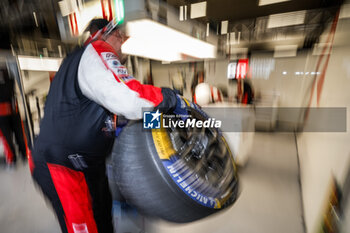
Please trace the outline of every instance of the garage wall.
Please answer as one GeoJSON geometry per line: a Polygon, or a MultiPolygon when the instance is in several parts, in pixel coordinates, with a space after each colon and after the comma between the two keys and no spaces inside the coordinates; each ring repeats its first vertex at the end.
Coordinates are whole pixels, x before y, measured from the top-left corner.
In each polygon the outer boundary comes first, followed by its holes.
{"type": "Polygon", "coordinates": [[[349,144],[350,140],[349,128],[350,112],[349,114],[350,104],[350,71],[349,67],[350,63],[350,45],[345,38],[350,38],[350,34],[348,29],[350,25],[348,18],[347,20],[339,20],[334,42],[334,48],[331,55],[326,75],[319,107],[347,107],[347,132],[343,133],[304,133],[297,138],[300,159],[301,171],[302,192],[305,212],[305,220],[308,233],[313,233],[317,232],[326,203],[326,199],[328,194],[330,181],[332,176],[342,185],[344,181],[347,170],[350,164],[350,148],[349,144]]]}
{"type": "MultiPolygon", "coordinates": [[[[274,94],[279,95],[279,106],[284,107],[297,107],[304,106],[313,80],[315,76],[312,72],[314,72],[318,56],[312,55],[312,51],[299,51],[296,57],[276,58],[273,57],[273,53],[267,52],[256,52],[251,54],[250,62],[251,78],[253,87],[258,96],[266,94],[274,94]]],[[[205,64],[206,79],[208,83],[217,86],[224,86],[228,88],[229,95],[235,93],[232,89],[234,86],[230,84],[227,78],[227,68],[229,61],[228,59],[219,59],[214,61],[206,61],[205,64]]]]}
{"type": "MultiPolygon", "coordinates": [[[[334,176],[341,184],[350,165],[350,141],[349,126],[346,133],[305,133],[297,137],[301,168],[302,193],[305,211],[305,221],[308,233],[315,233],[319,226],[326,199],[328,194],[331,177],[334,176]]],[[[253,86],[258,93],[269,92],[277,93],[280,97],[279,102],[279,107],[306,107],[310,96],[310,90],[313,80],[311,73],[315,71],[316,66],[319,56],[312,55],[313,51],[302,51],[297,53],[297,57],[281,58],[273,59],[272,53],[256,53],[251,55],[251,62],[255,59],[260,61],[272,59],[275,63],[270,74],[255,72],[256,76],[252,76],[252,80],[253,86]],[[296,75],[296,72],[303,72],[303,75],[296,75]],[[282,72],[287,72],[286,76],[282,72]]],[[[338,23],[338,27],[335,39],[335,47],[332,52],[326,76],[322,94],[320,107],[347,107],[347,125],[349,125],[350,112],[350,45],[346,43],[346,38],[350,38],[350,34],[346,35],[344,32],[349,31],[350,25],[349,20],[342,20],[338,23]]],[[[228,84],[226,77],[228,60],[217,60],[214,67],[213,61],[205,64],[208,82],[215,85],[219,84],[228,84]]],[[[283,116],[279,115],[279,121],[287,120],[289,116],[283,116]]],[[[260,69],[256,66],[263,65],[259,62],[250,68],[260,69]]],[[[313,97],[313,107],[315,107],[315,97],[313,97]]],[[[266,65],[268,62],[262,63],[266,65]]]]}
{"type": "MultiPolygon", "coordinates": [[[[269,103],[271,96],[278,96],[278,107],[305,107],[309,98],[310,88],[315,76],[314,72],[318,56],[312,55],[312,51],[299,51],[296,57],[274,58],[272,53],[265,52],[257,53],[253,53],[250,60],[251,80],[256,96],[263,102],[267,102],[265,106],[272,106],[272,102],[269,103]]],[[[236,96],[237,88],[236,83],[230,82],[227,78],[227,67],[229,63],[229,59],[215,59],[217,60],[204,61],[205,78],[207,83],[227,90],[229,101],[234,101],[236,96]]],[[[191,98],[190,89],[193,77],[193,66],[187,63],[163,64],[159,62],[152,62],[152,70],[154,82],[156,86],[171,86],[171,76],[177,72],[184,72],[186,83],[188,87],[184,97],[191,98]]],[[[282,111],[277,117],[280,127],[292,127],[297,124],[298,119],[291,119],[289,115],[284,115],[282,111]]]]}

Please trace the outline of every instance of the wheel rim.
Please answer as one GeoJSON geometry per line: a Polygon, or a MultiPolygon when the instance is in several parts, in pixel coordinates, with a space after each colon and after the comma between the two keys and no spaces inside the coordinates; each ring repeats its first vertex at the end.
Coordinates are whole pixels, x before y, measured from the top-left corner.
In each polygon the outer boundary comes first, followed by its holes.
{"type": "MultiPolygon", "coordinates": [[[[171,127],[167,129],[172,145],[176,153],[173,157],[173,160],[181,161],[181,165],[178,166],[179,174],[185,174],[180,178],[187,181],[190,177],[195,178],[200,181],[193,185],[193,189],[205,196],[215,199],[215,204],[214,208],[222,208],[233,203],[236,198],[237,186],[237,176],[236,169],[231,152],[226,143],[220,131],[214,128],[184,128],[182,129],[171,127]]],[[[204,120],[207,118],[195,110],[190,108],[189,115],[199,120],[204,120]]]]}

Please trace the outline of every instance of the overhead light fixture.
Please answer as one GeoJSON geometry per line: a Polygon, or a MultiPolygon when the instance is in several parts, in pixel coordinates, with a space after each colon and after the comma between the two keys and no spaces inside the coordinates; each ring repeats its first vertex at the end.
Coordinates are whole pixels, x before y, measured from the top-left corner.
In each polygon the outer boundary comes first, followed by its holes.
{"type": "Polygon", "coordinates": [[[191,4],[191,8],[190,17],[191,19],[196,18],[198,18],[206,16],[206,12],[207,2],[205,1],[203,2],[202,2],[191,4]]]}
{"type": "Polygon", "coordinates": [[[274,52],[274,56],[275,58],[282,57],[292,57],[296,56],[297,52],[298,45],[277,45],[279,46],[275,46],[274,52]]]}
{"type": "Polygon", "coordinates": [[[76,11],[77,26],[79,34],[81,34],[83,33],[85,29],[93,18],[98,18],[102,17],[101,4],[98,2],[91,2],[93,3],[85,4],[85,5],[84,9],[80,11],[76,11]]]}
{"type": "Polygon", "coordinates": [[[184,20],[184,8],[185,7],[181,6],[179,8],[179,20],[182,21],[184,20]]]}
{"type": "Polygon", "coordinates": [[[59,1],[58,3],[61,13],[62,16],[67,16],[72,13],[76,11],[78,8],[77,1],[67,0],[61,0],[63,1],[59,1]]]}
{"type": "Polygon", "coordinates": [[[289,0],[259,0],[259,6],[261,6],[273,4],[284,2],[291,1],[289,0]]]}
{"type": "Polygon", "coordinates": [[[21,70],[43,71],[58,71],[62,61],[62,58],[42,58],[30,56],[18,56],[19,66],[21,70]]]}
{"type": "Polygon", "coordinates": [[[195,38],[159,23],[148,19],[141,19],[143,20],[129,21],[126,26],[127,33],[130,38],[122,45],[122,49],[123,53],[162,61],[169,61],[167,62],[183,60],[185,57],[200,58],[198,59],[215,58],[216,56],[216,47],[211,44],[195,38]]]}
{"type": "Polygon", "coordinates": [[[33,12],[33,15],[36,27],[39,27],[37,18],[36,13],[37,12],[33,12]]]}
{"type": "Polygon", "coordinates": [[[156,42],[151,39],[147,39],[145,38],[142,40],[138,38],[131,37],[123,44],[122,49],[123,53],[132,55],[161,61],[170,62],[174,61],[181,60],[181,54],[177,52],[174,48],[176,47],[174,46],[170,46],[165,43],[161,43],[157,44],[156,42]]]}
{"type": "Polygon", "coordinates": [[[206,28],[206,37],[210,36],[209,35],[210,29],[210,25],[211,24],[207,23],[206,28]]]}
{"type": "Polygon", "coordinates": [[[285,13],[269,15],[267,28],[273,28],[291,26],[296,25],[303,24],[305,20],[306,11],[304,10],[302,11],[298,11],[285,13]]]}
{"type": "Polygon", "coordinates": [[[226,34],[227,34],[228,30],[228,21],[221,21],[221,35],[226,34]]]}

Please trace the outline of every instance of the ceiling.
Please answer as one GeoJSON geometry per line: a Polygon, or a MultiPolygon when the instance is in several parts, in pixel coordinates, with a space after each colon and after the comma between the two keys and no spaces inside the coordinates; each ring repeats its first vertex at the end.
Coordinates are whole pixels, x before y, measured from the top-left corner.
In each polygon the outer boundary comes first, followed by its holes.
{"type": "MultiPolygon", "coordinates": [[[[313,47],[314,44],[318,42],[320,36],[328,25],[332,22],[339,6],[343,3],[343,0],[292,0],[269,5],[259,6],[259,0],[207,0],[206,12],[206,16],[194,19],[202,23],[209,23],[212,30],[220,32],[221,22],[228,20],[228,25],[227,32],[233,32],[237,40],[237,35],[240,34],[240,42],[230,46],[233,47],[248,47],[249,51],[256,50],[270,50],[280,43],[290,44],[288,43],[298,44],[298,48],[308,49],[313,47]],[[305,17],[304,23],[298,25],[273,28],[268,28],[267,25],[269,21],[269,15],[299,11],[307,10],[305,17]],[[286,38],[281,41],[277,38],[286,38]]],[[[189,9],[186,11],[190,12],[190,8],[193,3],[203,2],[203,0],[167,0],[168,4],[178,9],[182,6],[186,5],[189,9]]],[[[226,42],[227,38],[226,34],[220,36],[223,53],[227,49],[226,42]]]]}
{"type": "MultiPolygon", "coordinates": [[[[207,16],[198,19],[202,21],[207,22],[217,23],[224,20],[235,21],[256,18],[273,14],[289,12],[293,11],[306,10],[330,7],[340,5],[344,0],[292,0],[285,2],[262,6],[258,5],[259,0],[207,0],[207,16]]],[[[167,3],[173,6],[178,7],[184,5],[189,5],[193,3],[203,2],[203,0],[167,0],[167,3]]]]}
{"type": "MultiPolygon", "coordinates": [[[[324,24],[331,21],[336,11],[329,9],[342,3],[344,0],[292,0],[285,2],[269,5],[261,6],[257,5],[259,0],[207,0],[207,13],[205,17],[194,19],[204,23],[209,22],[212,29],[216,30],[221,21],[225,20],[229,20],[229,32],[234,31],[238,31],[242,32],[242,39],[245,34],[244,29],[248,32],[250,39],[258,28],[259,20],[272,14],[303,10],[307,10],[318,9],[317,12],[308,11],[308,17],[311,20],[306,20],[303,28],[291,28],[287,29],[279,28],[278,33],[288,30],[287,33],[293,33],[297,31],[303,30],[305,34],[311,35],[311,39],[308,39],[310,45],[315,42],[324,29],[324,24]],[[320,11],[321,15],[317,21],[314,20],[320,11]],[[311,26],[312,19],[314,22],[311,26]],[[304,29],[308,26],[308,30],[304,29]],[[322,9],[327,8],[327,10],[322,9]]],[[[38,48],[57,47],[57,44],[61,43],[56,14],[59,12],[58,2],[61,0],[0,0],[0,48],[10,49],[10,44],[19,48],[26,43],[31,43],[34,50],[38,50],[38,48]],[[37,23],[35,21],[33,15],[35,11],[37,23]]],[[[187,5],[189,8],[192,3],[202,2],[204,0],[158,0],[179,9],[179,6],[187,5]]],[[[86,3],[93,0],[81,0],[86,3]]],[[[146,1],[155,1],[153,0],[143,0],[146,1]]],[[[127,2],[132,0],[123,0],[127,2]]]]}

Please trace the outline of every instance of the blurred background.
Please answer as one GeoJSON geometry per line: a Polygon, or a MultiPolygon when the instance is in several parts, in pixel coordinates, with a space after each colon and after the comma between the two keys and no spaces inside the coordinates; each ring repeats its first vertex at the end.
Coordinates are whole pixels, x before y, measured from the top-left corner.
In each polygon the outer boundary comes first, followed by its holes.
{"type": "MultiPolygon", "coordinates": [[[[3,87],[2,91],[12,88],[21,123],[13,126],[13,137],[18,157],[23,153],[21,137],[26,137],[26,147],[31,148],[40,130],[40,121],[50,84],[62,61],[74,48],[83,44],[89,35],[86,29],[91,19],[100,18],[110,20],[114,17],[124,21],[129,38],[122,47],[123,52],[129,55],[126,64],[129,73],[143,83],[163,87],[170,87],[204,107],[238,107],[248,110],[234,121],[247,131],[227,132],[227,137],[240,169],[242,192],[237,202],[230,210],[191,224],[176,225],[158,220],[151,220],[133,212],[126,215],[117,211],[114,217],[119,220],[119,232],[165,232],[278,233],[350,232],[350,152],[348,127],[350,99],[350,2],[345,0],[109,0],[1,0],[0,5],[0,85],[11,79],[14,85],[3,87]],[[310,109],[326,109],[328,116],[310,113],[310,109]],[[341,127],[324,130],[323,126],[339,123],[341,127]],[[17,136],[18,127],[22,127],[22,136],[17,136]],[[340,109],[342,116],[332,114],[340,109]],[[323,121],[316,120],[323,117],[323,121]]],[[[0,169],[0,228],[3,233],[22,232],[60,232],[52,211],[45,203],[34,187],[26,164],[18,160],[16,165],[4,155],[5,146],[0,142],[0,157],[4,160],[0,169]]]]}

